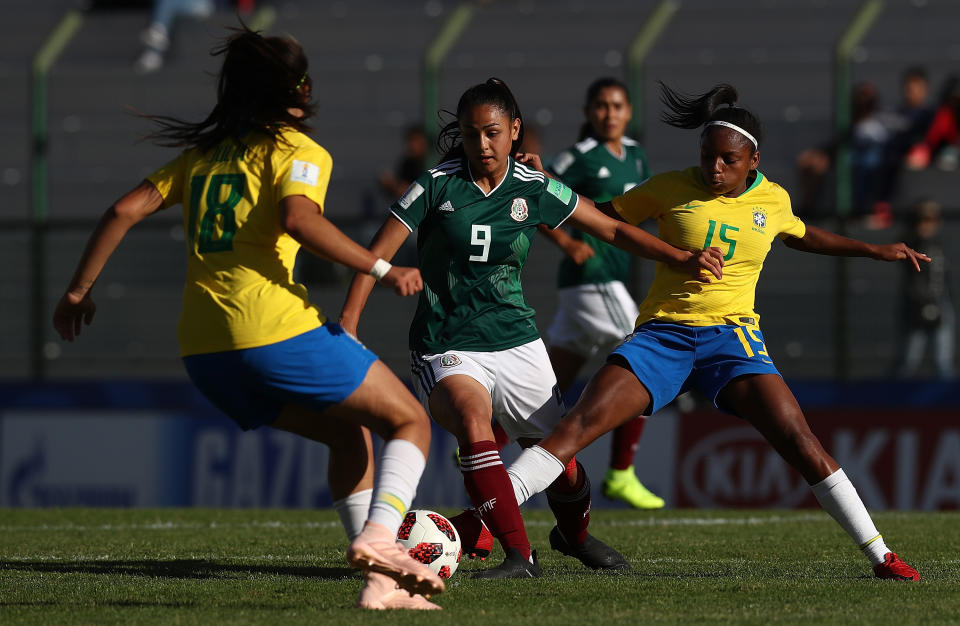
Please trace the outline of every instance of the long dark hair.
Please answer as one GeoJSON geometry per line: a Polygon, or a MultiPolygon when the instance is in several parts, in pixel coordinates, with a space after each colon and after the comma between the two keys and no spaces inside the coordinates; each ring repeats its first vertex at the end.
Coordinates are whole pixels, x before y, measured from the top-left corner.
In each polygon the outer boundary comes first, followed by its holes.
{"type": "Polygon", "coordinates": [[[194,123],[167,116],[144,115],[160,128],[146,137],[160,145],[174,147],[198,147],[205,152],[228,137],[238,141],[252,130],[276,139],[285,127],[308,133],[311,129],[305,121],[315,113],[310,100],[311,82],[307,73],[308,61],[299,43],[288,37],[265,37],[243,25],[211,51],[211,56],[224,55],[217,86],[217,104],[204,120],[194,123]],[[298,117],[290,113],[291,108],[303,110],[303,117],[298,117]]]}
{"type": "MultiPolygon", "coordinates": [[[[733,86],[723,83],[717,85],[707,93],[696,95],[688,95],[672,89],[659,80],[661,99],[668,110],[661,113],[661,120],[668,124],[679,128],[694,129],[715,121],[724,121],[738,126],[753,135],[759,145],[762,141],[762,128],[759,119],[747,109],[737,106],[738,92],[733,86]]],[[[751,154],[759,148],[751,143],[751,154]]]]}
{"type": "Polygon", "coordinates": [[[438,151],[443,155],[441,162],[464,157],[461,133],[459,125],[459,118],[469,109],[478,105],[493,105],[508,115],[511,122],[518,118],[521,122],[518,138],[512,142],[511,155],[515,153],[523,143],[524,129],[521,111],[514,96],[503,80],[492,77],[483,83],[472,86],[463,93],[458,102],[456,113],[443,111],[449,115],[455,115],[454,119],[443,126],[437,138],[438,151]]]}
{"type": "MultiPolygon", "coordinates": [[[[618,88],[623,92],[628,104],[631,104],[630,94],[627,85],[615,77],[602,77],[591,83],[586,91],[585,108],[588,108],[591,104],[599,95],[602,90],[609,88],[618,88]]],[[[588,119],[582,125],[579,132],[577,141],[581,141],[587,137],[591,137],[595,135],[594,130],[588,119]]]]}

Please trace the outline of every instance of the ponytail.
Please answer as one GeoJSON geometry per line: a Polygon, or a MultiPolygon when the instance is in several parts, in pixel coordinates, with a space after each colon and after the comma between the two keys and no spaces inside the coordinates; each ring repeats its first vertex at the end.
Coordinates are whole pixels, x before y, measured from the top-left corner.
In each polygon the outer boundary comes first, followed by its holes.
{"type": "Polygon", "coordinates": [[[762,129],[759,119],[747,109],[737,106],[739,92],[731,85],[723,83],[717,85],[707,93],[696,95],[690,95],[678,92],[659,80],[661,100],[668,109],[661,114],[661,120],[668,124],[679,128],[692,129],[703,126],[705,134],[710,123],[719,122],[733,125],[747,132],[742,133],[750,142],[755,152],[762,139],[762,129]]]}

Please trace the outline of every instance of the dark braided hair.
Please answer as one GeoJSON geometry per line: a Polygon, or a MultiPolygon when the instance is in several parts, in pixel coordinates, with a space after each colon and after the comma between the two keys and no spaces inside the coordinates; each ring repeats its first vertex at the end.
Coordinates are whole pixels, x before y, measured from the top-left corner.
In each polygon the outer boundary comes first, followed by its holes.
{"type": "MultiPolygon", "coordinates": [[[[593,101],[597,98],[602,90],[609,88],[618,88],[623,92],[628,104],[632,104],[628,88],[623,82],[616,78],[612,77],[603,77],[596,80],[589,85],[586,92],[585,107],[589,107],[593,101]]],[[[582,125],[579,132],[577,141],[581,141],[587,137],[591,137],[595,135],[594,130],[590,122],[586,121],[582,125]]]]}
{"type": "Polygon", "coordinates": [[[454,119],[443,126],[437,138],[437,149],[443,156],[440,162],[461,158],[465,155],[463,149],[461,133],[459,125],[460,117],[468,110],[477,105],[492,105],[508,115],[511,122],[519,118],[521,122],[518,138],[512,142],[511,154],[515,154],[522,144],[524,132],[522,114],[515,98],[505,82],[495,77],[491,77],[483,83],[472,86],[463,93],[458,102],[456,113],[444,111],[447,115],[456,115],[454,119]]]}
{"type": "Polygon", "coordinates": [[[249,132],[256,131],[276,140],[285,127],[308,133],[311,129],[305,121],[315,113],[310,98],[312,84],[308,73],[308,61],[300,44],[289,37],[265,37],[243,25],[211,51],[211,56],[224,55],[217,86],[217,104],[204,120],[194,123],[167,116],[144,115],[161,128],[146,137],[161,145],[172,147],[197,147],[206,152],[228,137],[238,141],[249,132]],[[304,112],[301,118],[290,113],[289,109],[299,109],[304,112]]]}
{"type": "MultiPolygon", "coordinates": [[[[661,89],[661,99],[668,110],[661,114],[661,120],[672,126],[689,129],[698,128],[714,121],[723,121],[736,125],[750,133],[757,140],[758,144],[762,142],[762,128],[759,119],[747,109],[737,106],[738,94],[734,87],[726,83],[719,84],[705,94],[693,95],[684,94],[669,87],[662,81],[658,81],[661,89]]],[[[743,136],[743,139],[750,144],[751,154],[759,148],[743,136]]],[[[705,127],[701,136],[709,129],[705,127]]]]}

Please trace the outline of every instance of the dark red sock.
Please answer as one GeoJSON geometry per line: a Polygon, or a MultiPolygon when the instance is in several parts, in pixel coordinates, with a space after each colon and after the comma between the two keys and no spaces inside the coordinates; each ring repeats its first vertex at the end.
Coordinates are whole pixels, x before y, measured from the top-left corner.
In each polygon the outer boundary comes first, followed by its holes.
{"type": "Polygon", "coordinates": [[[623,424],[615,429],[612,440],[610,468],[618,470],[624,470],[630,467],[633,463],[638,443],[643,431],[647,418],[646,416],[639,416],[623,424]]]}
{"type": "Polygon", "coordinates": [[[493,426],[493,431],[498,451],[502,451],[510,442],[509,437],[499,422],[494,421],[493,426]]]}
{"type": "Polygon", "coordinates": [[[582,465],[573,458],[567,466],[563,474],[556,479],[546,490],[548,503],[557,521],[557,525],[561,533],[569,544],[577,545],[582,543],[586,540],[590,514],[591,497],[590,492],[590,482],[582,465]],[[576,472],[575,481],[571,479],[576,472]]]}
{"type": "Polygon", "coordinates": [[[460,452],[461,468],[465,485],[471,501],[492,534],[499,540],[505,551],[508,547],[516,548],[528,559],[531,548],[510,479],[503,464],[494,441],[480,441],[461,448],[460,452]]]}

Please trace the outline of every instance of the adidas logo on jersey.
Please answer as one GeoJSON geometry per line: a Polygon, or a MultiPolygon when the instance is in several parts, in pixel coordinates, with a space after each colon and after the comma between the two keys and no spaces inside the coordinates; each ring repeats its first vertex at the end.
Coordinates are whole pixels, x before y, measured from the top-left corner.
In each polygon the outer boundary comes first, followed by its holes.
{"type": "Polygon", "coordinates": [[[603,166],[597,171],[597,178],[608,178],[612,175],[610,171],[607,167],[603,166]]]}
{"type": "Polygon", "coordinates": [[[455,210],[451,202],[448,200],[441,204],[438,211],[445,212],[452,212],[455,210]]]}

